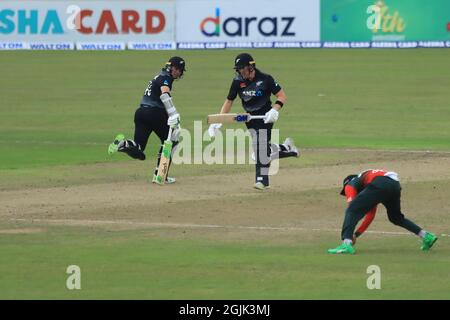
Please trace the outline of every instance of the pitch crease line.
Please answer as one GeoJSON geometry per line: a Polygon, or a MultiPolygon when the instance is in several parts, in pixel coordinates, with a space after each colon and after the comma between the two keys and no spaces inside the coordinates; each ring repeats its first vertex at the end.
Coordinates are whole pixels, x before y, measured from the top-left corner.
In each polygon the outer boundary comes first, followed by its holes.
{"type": "MultiPolygon", "coordinates": [[[[258,230],[290,231],[304,231],[327,232],[340,232],[340,229],[318,228],[287,227],[259,226],[226,225],[204,224],[177,223],[141,222],[118,220],[119,221],[103,220],[88,220],[66,219],[52,219],[48,220],[44,219],[10,219],[11,221],[24,222],[42,222],[52,224],[83,225],[106,225],[110,224],[115,225],[129,225],[158,228],[162,227],[173,228],[184,228],[225,229],[235,229],[258,230]]],[[[396,235],[410,235],[409,232],[379,231],[373,230],[369,230],[365,233],[375,234],[396,235]]],[[[449,234],[441,234],[442,237],[449,237],[449,234]]]]}

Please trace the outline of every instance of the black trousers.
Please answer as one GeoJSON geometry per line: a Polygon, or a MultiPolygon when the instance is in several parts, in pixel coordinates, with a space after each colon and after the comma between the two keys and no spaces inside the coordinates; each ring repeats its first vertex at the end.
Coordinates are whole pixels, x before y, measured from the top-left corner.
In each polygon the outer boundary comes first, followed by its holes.
{"type": "Polygon", "coordinates": [[[136,111],[134,116],[135,130],[134,137],[134,141],[140,145],[142,151],[144,151],[148,142],[149,137],[152,132],[155,132],[159,138],[162,144],[166,139],[169,132],[169,127],[167,124],[167,120],[168,118],[167,113],[164,109],[153,107],[139,107],[136,111]]]}
{"type": "Polygon", "coordinates": [[[401,187],[399,182],[388,177],[380,176],[374,179],[364,190],[357,195],[355,199],[351,202],[346,211],[341,235],[342,239],[352,239],[356,225],[363,218],[366,213],[379,203],[382,203],[386,208],[389,221],[394,224],[404,228],[417,235],[420,232],[421,228],[411,221],[405,218],[401,210],[400,202],[401,194],[401,187]]]}
{"type": "MultiPolygon", "coordinates": [[[[168,117],[165,109],[158,108],[154,107],[140,107],[136,110],[134,118],[135,126],[134,141],[140,145],[142,151],[144,151],[148,142],[149,136],[154,131],[160,140],[161,144],[158,154],[156,166],[153,174],[157,174],[161,157],[164,142],[167,138],[170,128],[167,124],[168,117]]],[[[173,145],[172,150],[174,149],[178,142],[174,142],[173,145]]],[[[170,169],[171,162],[170,160],[169,167],[170,169]]]]}
{"type": "Polygon", "coordinates": [[[270,143],[271,139],[271,131],[273,127],[273,123],[265,124],[263,120],[252,120],[245,123],[250,132],[252,138],[252,142],[253,150],[255,154],[256,162],[256,176],[255,178],[256,182],[261,182],[268,187],[269,183],[269,179],[268,176],[270,167],[271,153],[270,143]]]}

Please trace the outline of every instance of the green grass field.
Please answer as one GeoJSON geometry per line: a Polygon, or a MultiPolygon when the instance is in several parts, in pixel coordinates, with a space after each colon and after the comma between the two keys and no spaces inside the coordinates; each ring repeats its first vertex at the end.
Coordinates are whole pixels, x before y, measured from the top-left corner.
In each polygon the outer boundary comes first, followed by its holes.
{"type": "MultiPolygon", "coordinates": [[[[117,52],[0,52],[0,227],[0,299],[450,299],[450,207],[448,201],[450,182],[450,63],[448,49],[362,50],[268,50],[251,50],[260,69],[273,75],[285,90],[288,100],[276,125],[283,136],[292,136],[304,152],[300,159],[285,159],[272,190],[264,194],[251,190],[254,168],[250,166],[202,165],[174,166],[172,171],[180,181],[174,186],[155,187],[148,182],[158,147],[156,136],[152,136],[146,153],[151,159],[143,163],[131,161],[123,155],[107,156],[107,146],[118,131],[132,136],[134,112],[147,83],[171,55],[180,55],[188,61],[185,78],[174,83],[173,97],[185,128],[193,130],[193,120],[204,120],[207,114],[218,112],[227,94],[233,75],[233,60],[238,51],[117,52]],[[371,230],[357,245],[358,254],[354,256],[328,256],[325,249],[337,245],[345,202],[336,195],[341,180],[349,171],[386,164],[404,177],[404,207],[413,221],[443,235],[430,253],[421,253],[419,241],[389,223],[381,209],[371,230]],[[82,272],[82,290],[66,289],[66,267],[79,264],[82,272]],[[382,271],[382,290],[367,290],[368,265],[379,265],[382,271]]],[[[232,111],[241,111],[240,102],[236,101],[232,111]]]]}

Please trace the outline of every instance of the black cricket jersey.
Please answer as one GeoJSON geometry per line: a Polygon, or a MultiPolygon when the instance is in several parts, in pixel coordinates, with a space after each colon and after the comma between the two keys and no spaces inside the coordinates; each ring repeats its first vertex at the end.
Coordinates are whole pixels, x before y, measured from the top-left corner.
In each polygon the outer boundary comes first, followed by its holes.
{"type": "Polygon", "coordinates": [[[243,108],[248,112],[254,114],[267,112],[271,107],[271,94],[276,94],[281,90],[281,86],[277,83],[271,75],[264,73],[255,68],[255,77],[252,81],[243,79],[240,75],[237,76],[233,79],[227,99],[230,100],[234,100],[238,94],[242,101],[243,108]]]}
{"type": "Polygon", "coordinates": [[[150,81],[145,91],[140,103],[140,107],[155,107],[159,108],[164,109],[164,105],[160,99],[161,93],[161,86],[168,86],[172,91],[172,84],[174,80],[170,73],[164,70],[162,70],[158,75],[154,77],[154,79],[150,81]]]}

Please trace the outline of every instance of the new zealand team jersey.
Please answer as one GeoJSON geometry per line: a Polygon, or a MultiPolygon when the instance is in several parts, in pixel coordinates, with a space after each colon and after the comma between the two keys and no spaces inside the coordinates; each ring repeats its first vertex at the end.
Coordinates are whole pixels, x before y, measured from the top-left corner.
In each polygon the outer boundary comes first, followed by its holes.
{"type": "Polygon", "coordinates": [[[272,94],[276,94],[281,90],[281,86],[276,82],[272,76],[261,72],[257,69],[255,69],[255,77],[252,81],[243,79],[240,75],[237,76],[233,79],[227,99],[230,100],[234,100],[238,94],[242,101],[243,108],[248,112],[253,114],[269,111],[272,104],[270,98],[272,94]]]}
{"type": "Polygon", "coordinates": [[[174,79],[172,77],[167,71],[163,70],[153,79],[149,82],[148,86],[145,91],[140,103],[140,107],[155,107],[164,109],[164,105],[160,99],[161,93],[161,86],[168,86],[172,91],[172,84],[174,79]]]}

